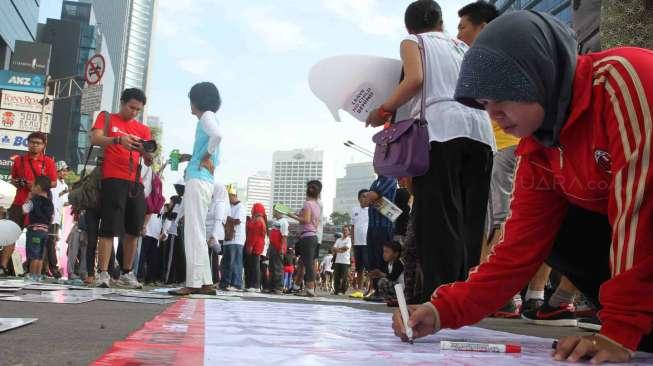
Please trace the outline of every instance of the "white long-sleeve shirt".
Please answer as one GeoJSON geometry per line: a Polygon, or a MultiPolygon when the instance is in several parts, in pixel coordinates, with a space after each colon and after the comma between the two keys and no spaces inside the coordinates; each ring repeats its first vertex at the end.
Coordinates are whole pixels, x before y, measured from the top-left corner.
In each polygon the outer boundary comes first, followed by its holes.
{"type": "Polygon", "coordinates": [[[224,226],[231,211],[228,194],[226,188],[222,183],[216,182],[214,185],[214,191],[212,197],[212,201],[209,207],[206,224],[207,235],[207,239],[214,238],[214,240],[219,241],[224,240],[225,236],[225,228],[224,226]]]}
{"type": "Polygon", "coordinates": [[[219,131],[216,113],[209,111],[205,111],[199,121],[202,128],[209,138],[207,152],[212,155],[214,153],[222,139],[222,135],[219,131]]]}

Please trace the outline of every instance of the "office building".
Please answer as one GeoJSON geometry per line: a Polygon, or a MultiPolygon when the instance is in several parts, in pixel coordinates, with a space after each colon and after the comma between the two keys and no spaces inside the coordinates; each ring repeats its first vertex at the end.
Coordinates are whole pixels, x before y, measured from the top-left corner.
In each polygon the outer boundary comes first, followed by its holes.
{"type": "Polygon", "coordinates": [[[496,6],[500,13],[504,13],[509,11],[522,9],[527,10],[533,10],[550,13],[554,15],[565,23],[571,26],[572,18],[572,0],[491,0],[490,2],[496,6]]]}
{"type": "Polygon", "coordinates": [[[272,192],[272,179],[269,172],[259,172],[253,176],[248,177],[247,184],[246,200],[247,212],[249,213],[255,203],[260,203],[264,205],[267,215],[271,220],[272,208],[271,210],[272,192]]]}
{"type": "Polygon", "coordinates": [[[336,195],[333,202],[333,211],[341,213],[351,213],[352,209],[359,205],[357,197],[358,193],[361,189],[368,189],[376,178],[372,162],[365,162],[363,163],[348,164],[345,168],[346,172],[344,177],[336,179],[336,195]]]}
{"type": "MultiPolygon", "coordinates": [[[[103,87],[101,109],[112,110],[114,91],[114,74],[105,39],[98,29],[95,17],[91,5],[74,1],[63,1],[61,19],[47,19],[47,23],[39,26],[38,38],[40,42],[52,45],[52,56],[50,64],[50,74],[53,79],[61,79],[76,75],[75,80],[79,86],[84,85],[84,67],[89,58],[98,53],[102,54],[105,59],[105,71],[101,82],[103,87]]],[[[95,114],[85,114],[80,111],[80,95],[75,95],[68,98],[58,100],[54,102],[53,120],[53,128],[49,137],[48,152],[58,160],[64,160],[74,169],[83,164],[87,150],[90,145],[89,132],[94,122],[95,114]]]]}
{"type": "Polygon", "coordinates": [[[317,179],[321,181],[323,176],[323,152],[311,149],[301,150],[300,149],[288,151],[277,151],[273,153],[272,176],[272,204],[281,203],[295,210],[301,209],[306,195],[306,183],[311,180],[317,179]]]}
{"type": "Polygon", "coordinates": [[[8,69],[11,56],[15,48],[15,42],[19,40],[31,42],[36,41],[39,10],[41,0],[1,0],[0,5],[0,69],[8,69]]]}
{"type": "Polygon", "coordinates": [[[83,2],[92,4],[95,12],[100,29],[107,37],[109,52],[116,72],[115,87],[115,100],[114,107],[118,108],[120,92],[127,88],[138,88],[144,90],[147,95],[152,49],[152,36],[156,19],[156,12],[157,0],[80,0],[83,2]]]}

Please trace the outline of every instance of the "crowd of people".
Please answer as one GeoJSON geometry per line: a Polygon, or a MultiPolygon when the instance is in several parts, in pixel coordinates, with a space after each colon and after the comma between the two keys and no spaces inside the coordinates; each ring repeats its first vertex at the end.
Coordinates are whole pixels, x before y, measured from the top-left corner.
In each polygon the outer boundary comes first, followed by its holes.
{"type": "MultiPolygon", "coordinates": [[[[404,21],[409,34],[401,41],[402,80],[387,100],[369,114],[367,126],[388,128],[396,121],[398,108],[408,105],[409,117],[426,119],[429,165],[425,174],[413,177],[392,177],[379,174],[370,187],[358,192],[358,205],[327,255],[319,257],[318,229],[323,215],[321,201],[322,181],[307,181],[304,207],[296,213],[275,212],[269,222],[264,206],[256,203],[248,213],[233,186],[225,186],[214,179],[222,139],[216,114],[222,104],[217,87],[207,82],[196,84],[189,92],[190,108],[197,121],[193,151],[185,171],[185,179],[174,186],[177,193],[162,208],[152,203],[160,193],[160,177],[151,169],[150,130],[134,119],[145,103],[145,94],[134,88],[123,92],[120,113],[98,115],[91,142],[104,148],[99,206],[75,210],[75,227],[69,238],[69,278],[104,287],[116,285],[138,288],[144,283],[185,284],[171,295],[215,294],[217,289],[225,291],[262,291],[315,297],[318,290],[397,305],[395,284],[402,283],[410,306],[410,325],[416,338],[438,331],[474,323],[487,316],[520,317],[535,324],[585,327],[600,332],[591,336],[562,338],[554,351],[555,359],[576,361],[587,355],[597,361],[628,361],[637,349],[652,351],[653,306],[653,245],[650,155],[653,126],[649,102],[653,94],[653,51],[637,48],[619,48],[581,55],[572,30],[549,14],[521,10],[500,16],[493,5],[479,1],[461,8],[457,39],[443,32],[442,10],[434,0],[418,0],[407,7],[404,21]],[[294,247],[290,245],[289,219],[301,228],[294,247]],[[389,202],[401,209],[400,217],[391,217],[381,208],[389,202]],[[114,254],[114,239],[120,242],[114,254]]],[[[60,184],[67,167],[42,154],[47,136],[35,132],[29,139],[29,152],[14,163],[11,182],[19,189],[8,217],[27,229],[28,277],[38,281],[43,272],[60,277],[48,238],[56,235],[65,190],[60,184]]],[[[395,312],[393,326],[396,335],[408,341],[400,314],[395,312]]],[[[0,274],[7,273],[12,247],[5,247],[0,258],[0,274]]],[[[583,51],[598,51],[584,45],[583,51]]]]}

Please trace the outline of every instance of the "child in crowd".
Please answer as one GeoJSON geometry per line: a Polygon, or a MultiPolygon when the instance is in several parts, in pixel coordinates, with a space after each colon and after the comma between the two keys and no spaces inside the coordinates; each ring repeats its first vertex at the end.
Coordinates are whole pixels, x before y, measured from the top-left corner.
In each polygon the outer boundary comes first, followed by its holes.
{"type": "Polygon", "coordinates": [[[292,286],[293,282],[293,274],[295,270],[296,257],[294,253],[294,248],[288,248],[286,253],[284,256],[284,262],[283,287],[286,292],[290,290],[292,286]]]}
{"type": "Polygon", "coordinates": [[[50,179],[46,176],[37,176],[33,184],[27,201],[23,206],[23,210],[24,214],[28,215],[28,222],[26,238],[26,248],[29,265],[29,272],[26,276],[26,280],[38,282],[42,280],[42,270],[44,249],[48,239],[49,227],[52,222],[52,218],[54,213],[54,206],[50,197],[50,188],[51,184],[50,179]]]}
{"type": "Polygon", "coordinates": [[[388,242],[383,245],[383,259],[385,263],[381,270],[376,270],[369,273],[370,279],[378,279],[378,291],[382,298],[387,301],[389,305],[394,302],[396,302],[396,293],[394,287],[397,283],[404,284],[404,266],[400,258],[402,249],[401,244],[397,241],[391,241],[393,242],[388,242]]]}

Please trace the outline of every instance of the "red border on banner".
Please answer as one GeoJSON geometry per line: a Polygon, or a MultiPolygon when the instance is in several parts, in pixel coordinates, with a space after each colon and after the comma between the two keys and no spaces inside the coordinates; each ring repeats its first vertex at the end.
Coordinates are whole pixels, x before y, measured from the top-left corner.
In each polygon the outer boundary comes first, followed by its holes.
{"type": "Polygon", "coordinates": [[[124,341],[118,341],[103,355],[91,364],[99,366],[168,365],[176,366],[189,365],[202,365],[204,361],[204,343],[205,313],[204,300],[194,300],[182,299],[173,304],[163,312],[147,323],[140,329],[132,333],[124,341]]]}

